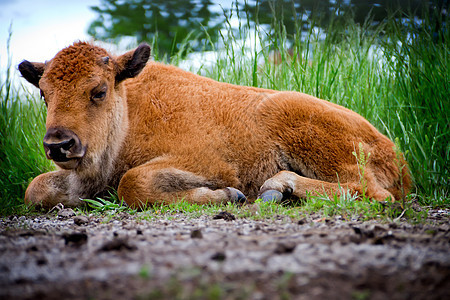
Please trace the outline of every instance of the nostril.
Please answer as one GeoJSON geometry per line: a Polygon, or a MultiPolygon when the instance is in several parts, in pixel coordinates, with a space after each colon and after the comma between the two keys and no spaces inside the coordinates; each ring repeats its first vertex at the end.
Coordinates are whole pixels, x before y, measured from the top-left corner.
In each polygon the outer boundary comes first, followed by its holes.
{"type": "Polygon", "coordinates": [[[57,143],[48,143],[44,142],[44,147],[46,151],[47,157],[54,160],[55,161],[66,161],[70,159],[68,156],[69,152],[70,149],[74,146],[76,142],[73,138],[69,140],[64,141],[57,143]]]}
{"type": "Polygon", "coordinates": [[[62,128],[49,128],[43,140],[43,144],[44,148],[47,158],[51,159],[56,162],[66,162],[72,159],[78,159],[83,157],[87,148],[82,145],[80,140],[76,134],[70,130],[62,128]]]}
{"type": "Polygon", "coordinates": [[[74,146],[75,142],[75,140],[74,139],[70,139],[69,141],[61,143],[61,148],[65,150],[68,150],[74,146]]]}
{"type": "Polygon", "coordinates": [[[43,142],[44,146],[50,150],[58,150],[60,149],[68,151],[71,147],[73,147],[75,143],[75,140],[73,139],[69,139],[71,140],[64,141],[57,143],[49,143],[43,142]]]}

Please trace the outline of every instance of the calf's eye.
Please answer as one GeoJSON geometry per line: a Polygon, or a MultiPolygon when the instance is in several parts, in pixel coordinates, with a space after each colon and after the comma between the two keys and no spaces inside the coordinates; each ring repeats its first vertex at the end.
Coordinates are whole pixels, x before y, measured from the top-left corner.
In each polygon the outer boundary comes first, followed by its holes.
{"type": "Polygon", "coordinates": [[[107,92],[107,87],[108,86],[104,85],[99,88],[94,89],[91,94],[91,100],[96,101],[102,101],[105,99],[107,92]]]}
{"type": "Polygon", "coordinates": [[[93,95],[92,98],[94,100],[103,100],[101,99],[105,98],[106,94],[106,92],[102,91],[100,92],[99,92],[93,95]]]}

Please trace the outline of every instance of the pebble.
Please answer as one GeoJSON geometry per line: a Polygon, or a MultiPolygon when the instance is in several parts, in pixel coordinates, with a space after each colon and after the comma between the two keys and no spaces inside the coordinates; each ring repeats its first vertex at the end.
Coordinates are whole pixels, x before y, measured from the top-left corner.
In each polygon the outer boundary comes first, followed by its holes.
{"type": "Polygon", "coordinates": [[[221,211],[221,212],[214,216],[213,217],[214,220],[221,219],[223,219],[227,221],[231,221],[236,220],[235,216],[234,215],[230,213],[225,211],[221,211]]]}
{"type": "Polygon", "coordinates": [[[300,218],[302,219],[298,220],[297,224],[299,225],[303,225],[307,223],[307,219],[305,218],[300,218]]]}
{"type": "Polygon", "coordinates": [[[82,232],[73,232],[71,233],[67,233],[63,235],[64,241],[65,239],[65,244],[68,245],[80,246],[86,243],[87,243],[88,237],[86,233],[82,232]]]}
{"type": "Polygon", "coordinates": [[[221,252],[217,252],[211,256],[211,259],[217,261],[223,262],[226,258],[226,256],[224,252],[220,251],[221,252]]]}
{"type": "Polygon", "coordinates": [[[74,224],[75,224],[79,226],[84,225],[89,223],[89,219],[87,217],[83,216],[76,216],[73,218],[74,224]]]}
{"type": "Polygon", "coordinates": [[[133,250],[132,251],[137,249],[136,245],[131,245],[128,240],[127,238],[116,238],[110,241],[107,241],[100,247],[98,251],[106,251],[104,252],[111,251],[131,250],[133,250]]]}
{"type": "Polygon", "coordinates": [[[192,231],[191,234],[191,238],[195,238],[199,239],[203,238],[203,233],[202,235],[201,229],[196,229],[192,231]]]}
{"type": "Polygon", "coordinates": [[[75,216],[75,212],[70,208],[65,208],[67,209],[62,209],[57,213],[58,217],[63,218],[69,218],[75,216]]]}

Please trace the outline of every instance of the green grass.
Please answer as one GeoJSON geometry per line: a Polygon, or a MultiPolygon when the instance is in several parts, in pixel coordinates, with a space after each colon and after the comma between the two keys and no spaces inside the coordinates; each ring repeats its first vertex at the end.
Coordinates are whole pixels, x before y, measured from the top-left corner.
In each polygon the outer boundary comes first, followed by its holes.
{"type": "Polygon", "coordinates": [[[42,140],[45,133],[45,121],[46,113],[45,106],[41,100],[28,92],[26,89],[19,85],[15,85],[12,78],[13,67],[10,64],[5,74],[0,74],[0,214],[13,212],[16,210],[20,211],[27,208],[22,207],[24,194],[26,188],[31,179],[42,173],[46,172],[54,168],[52,163],[46,159],[42,145],[42,140]]]}
{"type": "MultiPolygon", "coordinates": [[[[449,183],[450,175],[450,121],[449,22],[432,15],[423,22],[424,27],[440,23],[443,29],[432,34],[410,22],[408,34],[397,20],[391,18],[374,29],[365,24],[355,24],[351,19],[337,27],[331,21],[325,37],[313,29],[300,39],[300,33],[289,40],[282,27],[267,35],[266,28],[256,27],[256,31],[249,28],[249,20],[241,19],[239,28],[231,28],[231,20],[227,15],[227,29],[221,32],[222,40],[217,44],[212,45],[219,55],[213,67],[205,65],[193,71],[223,82],[282,90],[292,90],[304,92],[339,104],[358,112],[393,140],[397,138],[399,148],[404,151],[415,185],[409,198],[416,198],[422,205],[450,207],[449,183]],[[275,64],[273,60],[274,53],[278,53],[284,59],[275,64]],[[254,41],[250,47],[241,42],[246,39],[254,41]]],[[[14,70],[11,66],[5,74],[0,74],[0,214],[6,214],[21,211],[25,189],[30,179],[53,168],[52,164],[46,159],[42,149],[42,138],[45,132],[45,107],[41,101],[18,84],[14,85],[10,75],[14,70]]],[[[194,217],[223,210],[230,211],[238,217],[261,218],[283,215],[293,217],[318,212],[324,216],[344,215],[349,217],[362,215],[371,218],[383,217],[394,219],[403,212],[406,217],[411,208],[403,203],[400,209],[366,199],[354,201],[354,195],[347,195],[343,198],[333,199],[332,194],[320,197],[314,196],[303,202],[298,206],[261,203],[252,207],[240,207],[229,204],[224,206],[200,206],[188,204],[165,205],[148,208],[148,216],[176,214],[177,210],[194,217]]],[[[93,210],[100,211],[105,205],[116,211],[123,211],[124,207],[114,200],[107,203],[97,199],[99,205],[93,210]]],[[[174,56],[170,62],[177,64],[181,62],[181,56],[174,56]]],[[[189,44],[180,48],[189,52],[189,44]]]]}
{"type": "Polygon", "coordinates": [[[445,198],[448,205],[450,178],[450,71],[449,67],[450,59],[450,45],[449,18],[443,20],[430,16],[430,22],[427,26],[431,27],[433,21],[443,25],[442,30],[434,34],[424,30],[414,30],[412,34],[408,36],[396,23],[392,23],[387,29],[392,40],[397,40],[401,43],[384,43],[386,50],[385,55],[393,59],[387,60],[389,69],[394,80],[392,102],[402,109],[388,110],[382,116],[387,123],[388,131],[401,139],[402,147],[405,151],[419,196],[424,203],[433,204],[436,200],[445,198]]]}
{"type": "Polygon", "coordinates": [[[280,204],[272,202],[262,202],[259,198],[255,203],[243,206],[232,203],[220,204],[194,204],[183,201],[172,203],[161,203],[148,206],[140,210],[130,209],[114,195],[105,199],[85,200],[89,206],[76,209],[77,214],[94,214],[104,217],[106,221],[116,218],[121,218],[121,212],[135,215],[138,220],[146,220],[150,221],[161,219],[170,220],[182,217],[187,218],[212,217],[223,211],[230,213],[237,218],[244,218],[254,220],[264,220],[275,219],[299,221],[303,219],[307,222],[324,222],[338,216],[342,221],[353,221],[378,220],[384,222],[396,222],[401,218],[411,223],[422,223],[427,217],[427,208],[417,212],[413,207],[411,202],[407,202],[404,206],[400,203],[381,202],[344,191],[340,196],[332,195],[309,195],[307,199],[299,201],[286,201],[280,204]]]}

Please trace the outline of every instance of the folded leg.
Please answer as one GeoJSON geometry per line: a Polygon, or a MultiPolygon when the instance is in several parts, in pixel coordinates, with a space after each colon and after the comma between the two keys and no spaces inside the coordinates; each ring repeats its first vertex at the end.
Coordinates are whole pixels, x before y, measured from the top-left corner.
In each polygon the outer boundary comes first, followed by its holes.
{"type": "Polygon", "coordinates": [[[33,179],[33,180],[28,187],[25,194],[25,203],[34,205],[45,208],[50,208],[60,203],[67,207],[74,207],[79,206],[84,203],[80,200],[80,196],[73,190],[73,184],[71,184],[70,173],[64,170],[60,170],[42,174],[33,179]]]}
{"type": "Polygon", "coordinates": [[[146,205],[160,202],[169,203],[180,201],[202,204],[213,203],[225,203],[229,201],[233,202],[244,203],[246,199],[242,192],[234,188],[226,186],[220,179],[208,178],[193,173],[173,166],[169,160],[164,161],[156,160],[148,163],[131,169],[125,173],[120,182],[118,189],[118,195],[122,199],[131,207],[137,208],[146,206],[146,205]]]}

